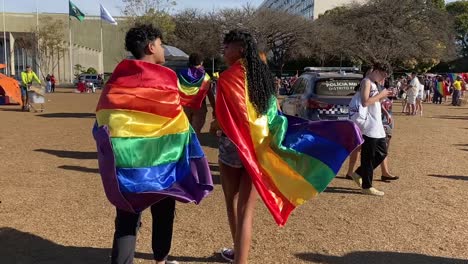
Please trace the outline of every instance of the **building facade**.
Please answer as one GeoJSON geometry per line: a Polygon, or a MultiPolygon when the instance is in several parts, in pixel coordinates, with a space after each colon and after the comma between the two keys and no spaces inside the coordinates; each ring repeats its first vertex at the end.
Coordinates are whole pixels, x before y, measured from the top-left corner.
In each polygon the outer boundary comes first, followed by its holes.
{"type": "Polygon", "coordinates": [[[94,67],[99,73],[112,72],[118,62],[127,57],[124,47],[124,43],[125,33],[120,24],[116,26],[102,22],[102,32],[103,48],[101,51],[101,24],[100,17],[87,16],[83,22],[80,22],[75,19],[69,20],[68,14],[47,14],[43,13],[38,15],[29,13],[5,13],[5,26],[0,22],[0,29],[6,33],[0,32],[0,63],[7,66],[3,73],[18,76],[29,64],[37,73],[45,67],[39,67],[40,61],[37,50],[41,48],[31,48],[31,42],[34,38],[35,31],[41,21],[51,20],[56,21],[62,25],[63,44],[66,48],[62,51],[58,52],[51,51],[51,58],[48,60],[50,64],[50,72],[45,73],[41,72],[42,77],[48,74],[54,74],[57,79],[61,82],[71,82],[74,77],[74,72],[72,69],[74,65],[79,64],[85,68],[94,67]],[[71,28],[72,45],[70,45],[70,30],[71,28]],[[70,50],[72,55],[70,61],[70,50]]]}
{"type": "Polygon", "coordinates": [[[322,14],[329,10],[342,5],[350,4],[354,2],[361,2],[364,0],[300,0],[265,0],[260,6],[260,8],[268,8],[276,10],[280,10],[285,11],[292,14],[300,15],[313,20],[318,18],[322,14]]]}

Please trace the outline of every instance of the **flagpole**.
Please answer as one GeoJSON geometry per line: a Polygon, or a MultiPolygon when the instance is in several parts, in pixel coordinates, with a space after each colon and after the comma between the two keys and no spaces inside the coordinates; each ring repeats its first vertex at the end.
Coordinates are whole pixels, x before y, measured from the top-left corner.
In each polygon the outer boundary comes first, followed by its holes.
{"type": "Polygon", "coordinates": [[[103,73],[104,73],[104,63],[103,58],[104,60],[103,42],[103,31],[102,18],[100,18],[100,48],[101,52],[100,57],[100,74],[103,73]]]}
{"type": "Polygon", "coordinates": [[[39,54],[40,52],[40,44],[38,36],[39,32],[39,17],[38,6],[38,2],[37,0],[35,1],[36,7],[36,25],[37,43],[37,57],[36,55],[38,62],[37,61],[38,69],[39,76],[42,76],[41,67],[40,68],[41,63],[39,54]]]}
{"type": "Polygon", "coordinates": [[[73,83],[73,72],[72,55],[72,37],[71,20],[69,16],[69,19],[69,50],[69,54],[70,72],[70,82],[73,83]]]}
{"type": "Polygon", "coordinates": [[[9,74],[8,73],[8,67],[7,56],[6,39],[6,31],[5,8],[5,0],[2,1],[3,9],[3,28],[4,50],[4,62],[6,67],[5,68],[5,75],[9,74]]]}

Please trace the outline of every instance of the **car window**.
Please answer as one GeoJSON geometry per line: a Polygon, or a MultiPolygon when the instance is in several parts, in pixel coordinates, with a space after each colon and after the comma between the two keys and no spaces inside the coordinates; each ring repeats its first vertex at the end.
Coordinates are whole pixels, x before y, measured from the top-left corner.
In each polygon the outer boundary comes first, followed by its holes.
{"type": "Polygon", "coordinates": [[[293,86],[293,93],[291,94],[302,94],[304,93],[308,83],[307,79],[299,78],[295,83],[293,86]]]}
{"type": "Polygon", "coordinates": [[[322,79],[317,81],[315,87],[315,92],[317,95],[328,96],[351,96],[355,94],[355,87],[360,84],[360,79],[322,79]]]}
{"type": "Polygon", "coordinates": [[[90,76],[90,79],[95,79],[93,80],[97,79],[97,76],[90,76]]]}

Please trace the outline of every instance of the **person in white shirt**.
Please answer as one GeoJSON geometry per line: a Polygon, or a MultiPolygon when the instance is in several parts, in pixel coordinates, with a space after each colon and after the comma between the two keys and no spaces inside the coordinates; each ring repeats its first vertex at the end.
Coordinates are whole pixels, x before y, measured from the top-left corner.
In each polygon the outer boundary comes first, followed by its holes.
{"type": "Polygon", "coordinates": [[[367,77],[362,80],[360,87],[361,105],[359,107],[367,108],[367,115],[365,123],[360,128],[364,138],[364,142],[361,148],[361,166],[351,175],[354,181],[361,187],[364,194],[378,196],[383,196],[384,192],[378,190],[372,186],[373,174],[374,169],[380,165],[387,155],[386,135],[383,124],[382,119],[381,105],[380,100],[394,95],[389,90],[385,89],[380,92],[375,83],[379,83],[388,77],[390,70],[390,66],[386,64],[377,63],[373,65],[372,71],[367,77]]]}
{"type": "Polygon", "coordinates": [[[420,83],[417,77],[417,74],[413,72],[410,78],[411,78],[407,91],[407,106],[409,111],[409,115],[416,115],[416,98],[417,98],[420,86],[420,83]]]}
{"type": "Polygon", "coordinates": [[[424,81],[419,78],[418,76],[414,77],[419,83],[418,87],[418,91],[416,99],[416,109],[415,111],[417,115],[418,111],[422,117],[423,113],[423,105],[422,103],[424,99],[424,81]]]}

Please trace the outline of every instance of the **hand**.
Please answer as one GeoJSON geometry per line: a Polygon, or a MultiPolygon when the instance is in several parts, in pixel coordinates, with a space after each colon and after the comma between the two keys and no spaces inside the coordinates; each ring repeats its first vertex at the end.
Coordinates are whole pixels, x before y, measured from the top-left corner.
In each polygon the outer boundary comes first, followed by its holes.
{"type": "Polygon", "coordinates": [[[393,96],[393,92],[392,92],[387,89],[382,90],[379,94],[380,98],[384,98],[388,97],[393,96]]]}
{"type": "Polygon", "coordinates": [[[387,122],[390,126],[393,122],[392,117],[389,115],[386,116],[387,122]]]}

